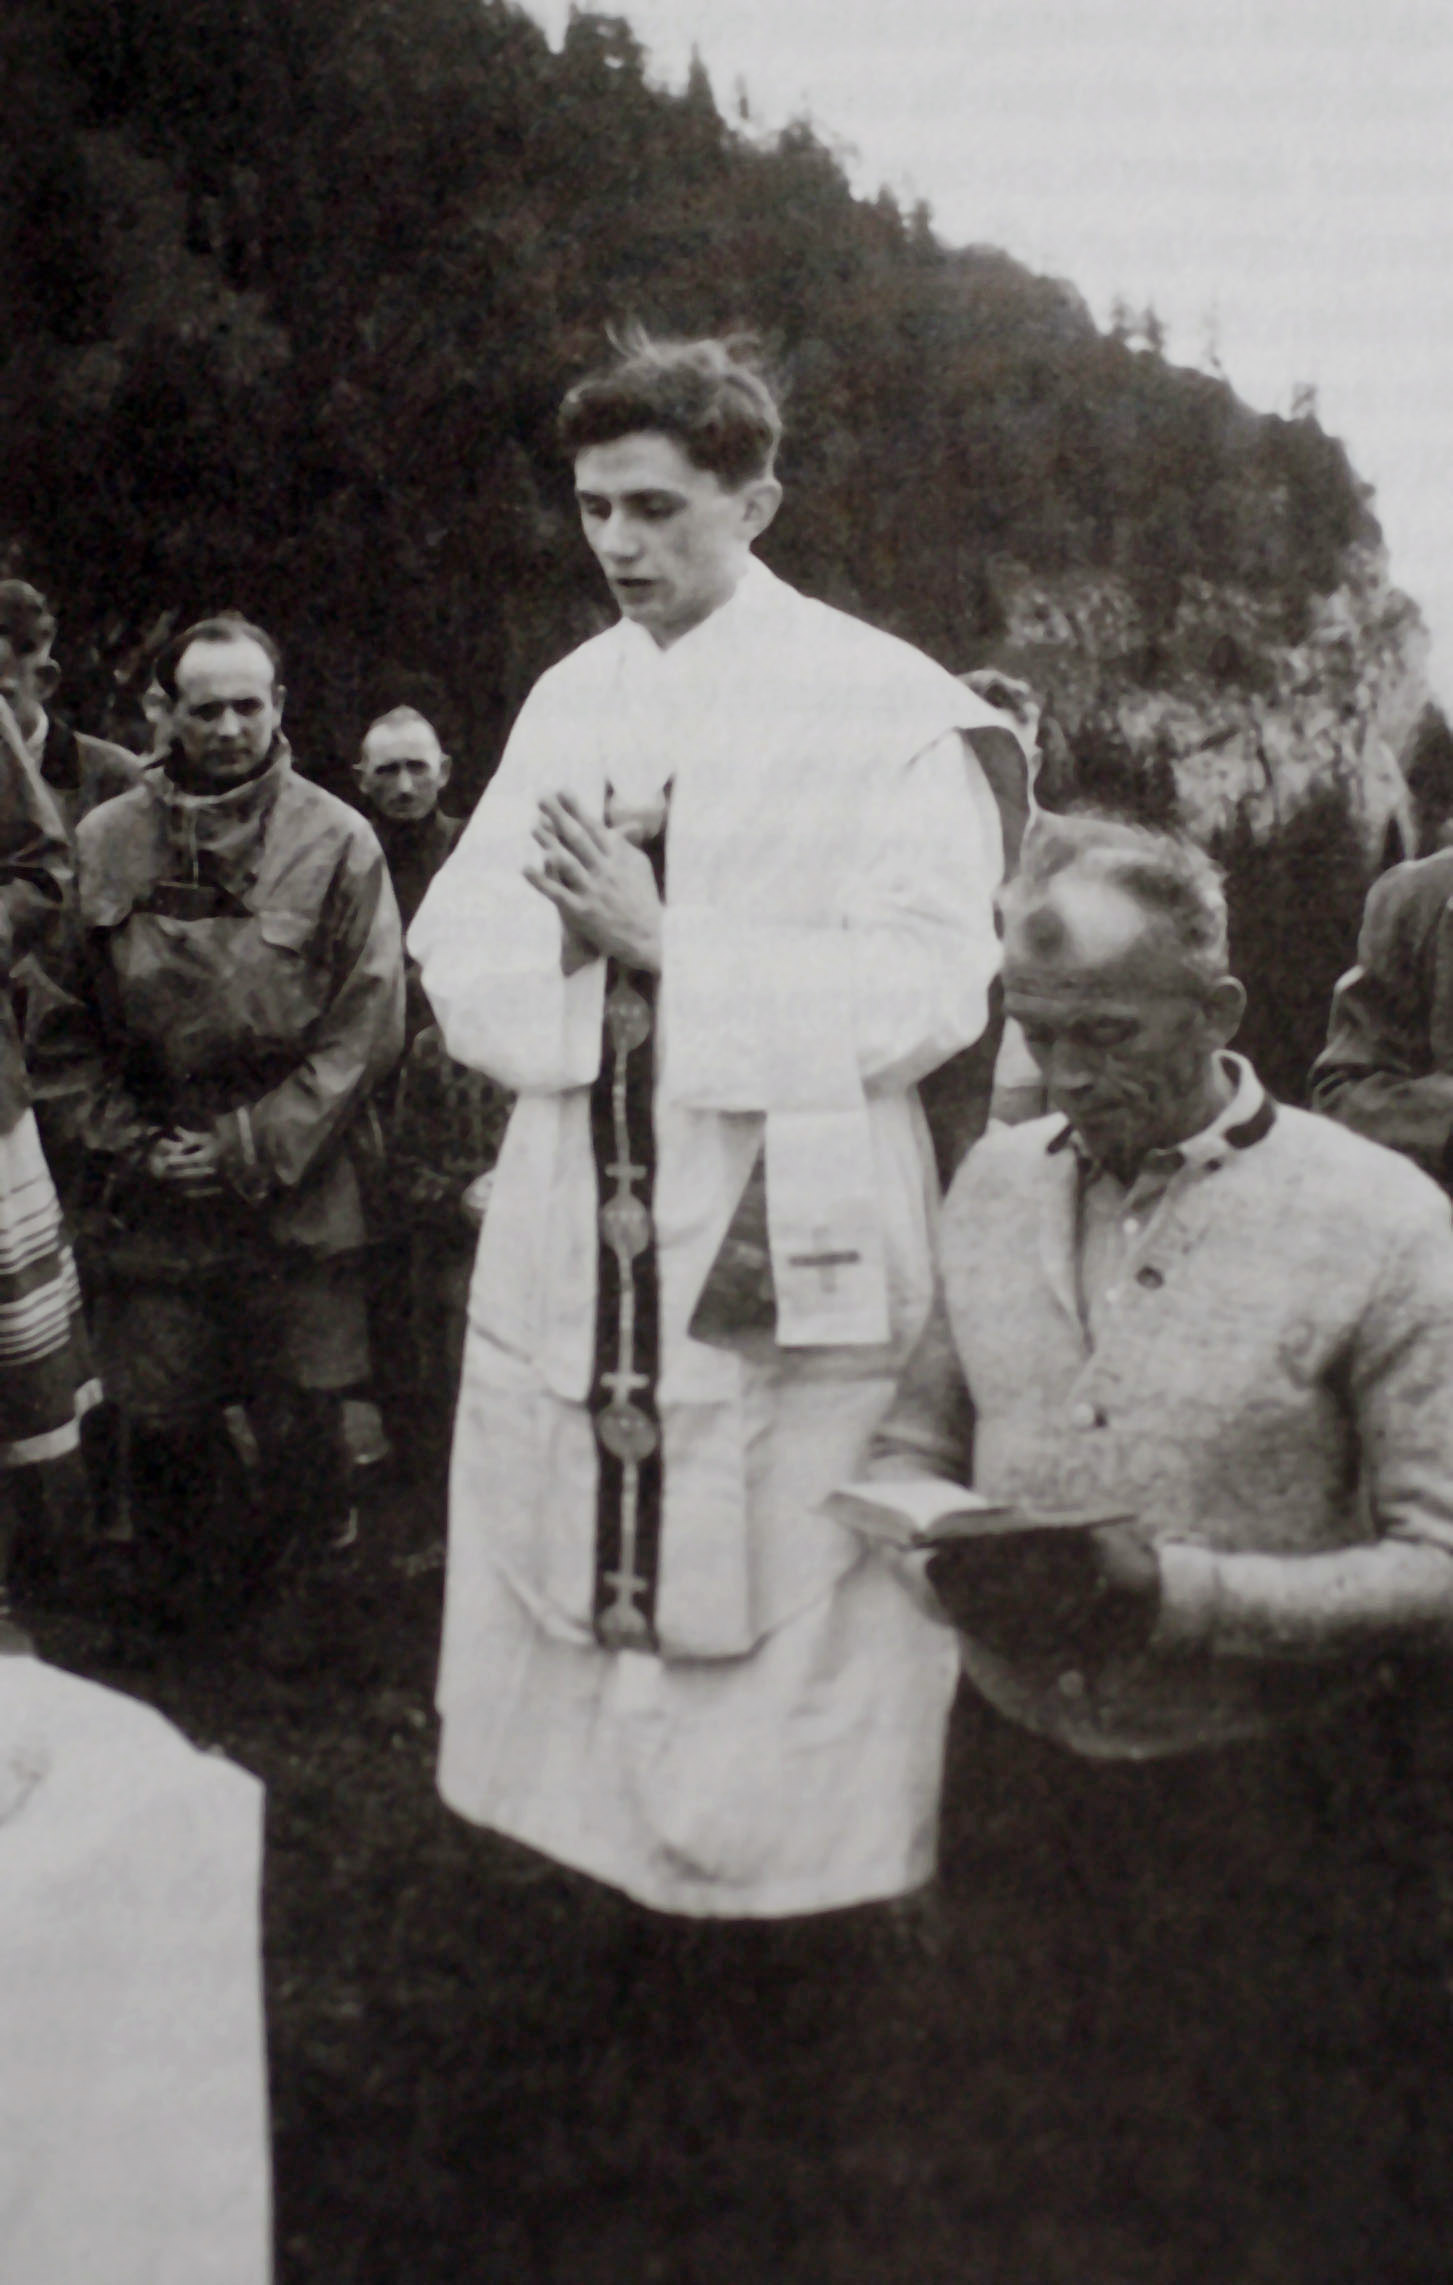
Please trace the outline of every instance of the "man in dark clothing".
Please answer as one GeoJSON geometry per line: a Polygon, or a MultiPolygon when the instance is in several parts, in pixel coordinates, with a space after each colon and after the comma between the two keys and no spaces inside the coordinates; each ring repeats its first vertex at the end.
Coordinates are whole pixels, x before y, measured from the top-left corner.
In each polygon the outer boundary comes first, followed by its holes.
{"type": "Polygon", "coordinates": [[[1346,1126],[1409,1157],[1448,1189],[1453,1190],[1453,849],[1441,849],[1424,858],[1394,866],[1374,883],[1367,899],[1357,950],[1357,964],[1339,981],[1333,999],[1327,1044],[1312,1067],[1312,1106],[1346,1126]]]}
{"type": "MultiPolygon", "coordinates": [[[[119,745],[78,731],[49,707],[62,676],[53,654],[57,617],[44,595],[23,579],[0,580],[0,691],[20,741],[18,758],[48,794],[73,854],[77,826],[94,808],[137,783],[146,761],[119,745]]],[[[7,996],[27,1064],[38,1136],[62,1207],[72,1213],[78,1200],[79,1169],[75,1156],[53,1123],[46,1079],[34,1069],[34,1047],[55,996],[48,954],[57,948],[34,939],[15,959],[7,978],[7,996]]],[[[115,1478],[115,1419],[110,1407],[100,1402],[84,1422],[88,1460],[99,1484],[115,1478]]]]}
{"type": "Polygon", "coordinates": [[[135,1515],[150,1530],[162,1572],[195,1595],[197,1544],[209,1513],[226,1522],[217,1487],[250,1461],[254,1495],[241,1556],[254,1575],[289,1538],[311,1539],[342,1518],[339,1398],[370,1371],[361,1264],[366,1231],[360,1181],[371,1091],[392,1071],[402,1044],[403,973],[398,913],[376,836],[352,808],[292,772],[275,647],[263,632],[232,616],[206,620],[177,638],[158,666],[169,708],[170,744],[135,789],[84,819],[78,835],[80,935],[67,1001],[52,1010],[41,1043],[54,1109],[84,1151],[91,1185],[97,1338],[107,1390],[130,1424],[135,1515]]]}
{"type": "Polygon", "coordinates": [[[408,928],[429,884],[453,848],[463,829],[463,821],[439,809],[439,798],[450,777],[451,761],[431,724],[415,708],[400,705],[377,719],[366,732],[354,776],[387,860],[404,927],[408,928]]]}
{"type": "MultiPolygon", "coordinates": [[[[58,620],[44,596],[26,581],[0,580],[0,697],[7,702],[22,742],[23,756],[50,795],[71,843],[80,820],[101,803],[137,783],[146,762],[123,747],[78,731],[47,707],[59,683],[61,670],[51,654],[58,620]]],[[[33,949],[18,960],[9,981],[11,999],[28,1060],[53,990],[45,965],[33,949]]],[[[75,1170],[51,1122],[44,1081],[32,1087],[41,1137],[62,1202],[74,1205],[75,1170]]]]}
{"type": "Polygon", "coordinates": [[[446,1455],[461,1374],[470,1281],[492,1174],[511,1106],[510,1095],[484,1073],[461,1065],[447,1054],[437,1026],[429,1023],[415,1035],[400,1070],[389,1142],[388,1196],[393,1242],[378,1249],[374,1304],[377,1348],[402,1358],[403,1377],[392,1381],[393,1392],[406,1403],[408,1438],[416,1470],[426,1470],[446,1455]]]}
{"type": "Polygon", "coordinates": [[[0,695],[7,700],[31,760],[50,791],[70,834],[94,807],[136,783],[145,761],[121,746],[78,732],[47,707],[59,683],[61,670],[52,655],[57,619],[43,595],[26,581],[0,580],[0,695]]]}
{"type": "MultiPolygon", "coordinates": [[[[438,1328],[454,1325],[462,1282],[466,1284],[481,1215],[462,1203],[469,1182],[491,1165],[499,1143],[492,1108],[504,1099],[488,1080],[451,1063],[439,1042],[416,963],[406,959],[406,1058],[384,1098],[392,1123],[386,1220],[371,1249],[369,1302],[375,1349],[400,1367],[389,1374],[390,1418],[417,1466],[425,1465],[436,1441],[427,1430],[451,1419],[459,1372],[451,1333],[438,1328]],[[465,1106],[462,1172],[458,1116],[438,1116],[444,1098],[465,1106]],[[443,1151],[446,1130],[448,1174],[437,1156],[431,1176],[422,1165],[432,1151],[443,1151]],[[479,1148],[472,1137],[480,1116],[491,1141],[479,1148]]],[[[399,705],[375,719],[366,731],[353,775],[384,852],[405,930],[463,830],[463,822],[438,807],[452,764],[432,724],[413,706],[399,705]]],[[[371,1406],[362,1463],[385,1458],[391,1448],[377,1411],[371,1406]]]]}

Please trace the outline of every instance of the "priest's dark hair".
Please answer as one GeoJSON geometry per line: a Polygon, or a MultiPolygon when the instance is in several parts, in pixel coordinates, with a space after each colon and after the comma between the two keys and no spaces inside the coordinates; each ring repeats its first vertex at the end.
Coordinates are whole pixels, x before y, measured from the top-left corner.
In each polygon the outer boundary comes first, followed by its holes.
{"type": "Polygon", "coordinates": [[[195,643],[223,643],[244,639],[256,643],[272,664],[274,685],[281,681],[283,662],[280,647],[267,632],[238,612],[228,610],[209,616],[192,624],[171,638],[157,656],[154,667],[155,678],[169,699],[177,698],[177,669],[186,650],[195,643]]]}
{"type": "Polygon", "coordinates": [[[638,326],[615,338],[616,361],[575,384],[564,399],[559,419],[560,442],[571,458],[586,449],[649,430],[673,437],[691,462],[732,489],[771,473],[783,426],[776,396],[761,368],[759,346],[750,335],[688,341],[655,338],[638,326]]]}

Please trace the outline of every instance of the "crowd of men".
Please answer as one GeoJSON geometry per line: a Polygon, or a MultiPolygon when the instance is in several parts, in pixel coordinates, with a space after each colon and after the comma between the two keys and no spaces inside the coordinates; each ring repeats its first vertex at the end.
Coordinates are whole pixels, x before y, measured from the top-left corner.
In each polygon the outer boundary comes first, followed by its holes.
{"type": "MultiPolygon", "coordinates": [[[[415,979],[406,979],[401,929],[461,830],[438,806],[450,767],[435,730],[416,710],[395,708],[367,728],[356,765],[357,809],[296,771],[284,729],[280,652],[266,631],[229,612],[197,622],[156,658],[150,694],[153,746],[146,756],[74,732],[54,710],[56,615],[31,585],[0,583],[1,693],[20,747],[7,761],[52,798],[70,847],[74,899],[13,973],[31,1096],[79,1256],[101,1404],[84,1425],[95,1535],[131,1534],[137,1586],[153,1623],[194,1626],[226,1619],[264,1593],[285,1553],[315,1550],[351,1531],[354,1477],[383,1447],[370,1351],[381,1338],[406,1384],[440,1388],[441,1334],[423,1358],[416,1337],[441,1280],[458,1315],[457,1263],[478,1226],[477,1184],[496,1150],[505,1100],[482,1076],[448,1070],[415,979]]],[[[20,1567],[51,1573],[79,1551],[38,1512],[16,1552],[20,1567]]]]}
{"type": "Polygon", "coordinates": [[[80,1242],[90,1333],[136,1529],[192,1600],[259,1577],[279,1547],[347,1530],[344,1404],[371,1396],[370,1321],[402,1308],[459,1387],[441,1681],[441,1791],[458,1812],[659,1912],[712,1920],[795,1917],[914,1895],[933,1877],[950,1708],[972,1727],[964,1817],[998,1836],[968,1871],[996,1899],[1003,1960],[1056,1897],[1069,2008],[1000,2027],[1065,2082],[1087,2144],[1107,2135],[1105,2088],[1137,2089],[1114,2133],[1142,2157],[1197,2279],[1431,2280],[1446,2257],[1448,2036],[1438,1888],[1440,1801],[1424,1749],[1453,1634],[1453,1010],[1445,971],[1453,860],[1446,852],[1379,883],[1307,1111],[1274,1104],[1232,1044],[1242,1010],[1216,868],[1182,837],[1098,816],[1026,817],[1006,714],[907,645],[795,592],[752,553],[779,506],[777,405],[759,371],[722,343],[635,343],[569,394],[561,420],[586,534],[621,616],[537,684],[467,828],[438,809],[450,763],[419,714],[397,709],[368,728],[356,772],[365,817],[293,769],[276,645],[225,613],[179,634],[156,663],[156,743],[145,763],[56,730],[50,616],[31,589],[0,589],[7,698],[34,774],[66,804],[77,896],[25,995],[24,1042],[46,1143],[80,1242]],[[866,1476],[889,1502],[942,1478],[988,1503],[978,1529],[924,1552],[848,1529],[834,1491],[866,1476]],[[942,1207],[918,1083],[957,1069],[937,1159],[954,1174],[942,1207]],[[1001,1119],[978,1141],[1005,1017],[1001,1119]]]}

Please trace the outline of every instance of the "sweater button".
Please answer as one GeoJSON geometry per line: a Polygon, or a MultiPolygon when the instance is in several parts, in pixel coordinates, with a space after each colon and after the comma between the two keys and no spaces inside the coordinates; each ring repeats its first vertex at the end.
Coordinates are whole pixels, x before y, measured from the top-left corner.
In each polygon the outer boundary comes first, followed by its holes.
{"type": "Polygon", "coordinates": [[[1163,1273],[1152,1264],[1146,1264],[1137,1271],[1137,1284],[1152,1291],[1161,1288],[1165,1282],[1163,1273]]]}
{"type": "Polygon", "coordinates": [[[1103,1417],[1096,1406],[1087,1401],[1079,1401],[1072,1406],[1069,1416],[1071,1425],[1080,1429],[1092,1429],[1103,1424],[1103,1417]]]}

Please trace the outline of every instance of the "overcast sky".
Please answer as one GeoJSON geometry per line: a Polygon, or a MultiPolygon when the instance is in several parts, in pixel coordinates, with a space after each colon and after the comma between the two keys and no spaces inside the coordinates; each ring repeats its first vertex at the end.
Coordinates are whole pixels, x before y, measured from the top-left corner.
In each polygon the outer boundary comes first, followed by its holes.
{"type": "MultiPolygon", "coordinates": [[[[1217,355],[1234,388],[1255,407],[1287,412],[1295,385],[1314,384],[1323,425],[1344,439],[1358,472],[1374,484],[1396,580],[1419,599],[1434,638],[1433,679],[1444,704],[1453,707],[1453,363],[1453,0],[600,0],[601,12],[625,14],[650,53],[653,77],[679,86],[695,44],[728,114],[740,80],[762,127],[806,113],[826,139],[840,142],[856,188],[926,199],[947,242],[987,242],[1077,286],[1103,322],[1116,298],[1156,305],[1176,361],[1204,364],[1217,355]]],[[[527,0],[557,43],[569,0],[527,0]]]]}

